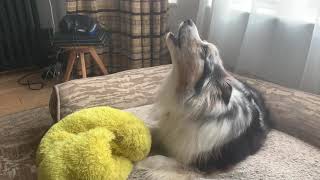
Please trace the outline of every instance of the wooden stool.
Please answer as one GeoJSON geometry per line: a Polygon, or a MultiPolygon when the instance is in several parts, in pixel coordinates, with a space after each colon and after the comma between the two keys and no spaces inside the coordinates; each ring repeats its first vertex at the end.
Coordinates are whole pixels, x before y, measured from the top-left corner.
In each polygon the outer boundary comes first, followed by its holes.
{"type": "Polygon", "coordinates": [[[92,57],[95,62],[96,63],[103,74],[106,75],[108,74],[107,70],[104,64],[98,55],[94,47],[86,46],[80,46],[76,47],[64,47],[65,50],[66,48],[69,52],[69,56],[66,71],[64,77],[64,82],[68,81],[70,80],[70,76],[76,59],[77,59],[77,54],[81,55],[80,56],[80,60],[82,73],[82,77],[85,78],[87,77],[85,61],[84,53],[89,53],[92,57]]]}

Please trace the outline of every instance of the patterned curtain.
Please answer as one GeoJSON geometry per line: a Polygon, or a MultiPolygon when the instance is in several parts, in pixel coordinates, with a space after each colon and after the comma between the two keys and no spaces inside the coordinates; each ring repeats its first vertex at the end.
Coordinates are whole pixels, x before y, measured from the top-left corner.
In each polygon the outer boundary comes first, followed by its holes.
{"type": "Polygon", "coordinates": [[[147,67],[170,63],[170,57],[165,42],[165,36],[168,31],[167,21],[168,17],[168,0],[66,0],[66,8],[68,14],[76,13],[89,15],[97,20],[101,26],[112,32],[112,47],[111,49],[104,47],[97,47],[98,54],[99,54],[107,65],[110,73],[128,69],[147,67]]]}

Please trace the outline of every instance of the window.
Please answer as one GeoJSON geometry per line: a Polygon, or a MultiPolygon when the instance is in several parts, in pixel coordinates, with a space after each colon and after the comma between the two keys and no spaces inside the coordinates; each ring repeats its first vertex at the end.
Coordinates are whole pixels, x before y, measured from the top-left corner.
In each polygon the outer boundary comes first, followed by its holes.
{"type": "Polygon", "coordinates": [[[176,4],[177,2],[177,0],[168,0],[168,2],[172,4],[176,4]]]}
{"type": "Polygon", "coordinates": [[[302,20],[308,22],[314,23],[317,21],[318,13],[320,10],[320,0],[231,0],[229,6],[234,10],[251,13],[270,15],[272,16],[289,18],[297,20],[302,20]]]}
{"type": "Polygon", "coordinates": [[[230,5],[231,7],[231,9],[245,12],[251,12],[252,8],[252,0],[232,0],[230,5]]]}
{"type": "Polygon", "coordinates": [[[212,0],[207,0],[207,6],[210,7],[212,6],[212,0]]]}

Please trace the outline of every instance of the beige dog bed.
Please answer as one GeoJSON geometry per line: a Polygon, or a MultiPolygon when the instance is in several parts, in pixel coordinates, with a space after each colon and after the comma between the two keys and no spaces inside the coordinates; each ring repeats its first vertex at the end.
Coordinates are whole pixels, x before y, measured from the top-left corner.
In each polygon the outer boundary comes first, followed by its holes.
{"type": "MultiPolygon", "coordinates": [[[[204,176],[187,169],[183,167],[173,159],[158,155],[152,156],[137,164],[130,177],[131,180],[148,179],[148,174],[154,174],[154,178],[159,179],[165,179],[157,174],[159,168],[165,169],[165,173],[169,176],[179,177],[179,179],[239,179],[247,180],[250,179],[259,180],[257,179],[284,180],[320,180],[320,150],[291,136],[276,130],[272,130],[269,134],[265,145],[258,153],[248,158],[228,171],[222,172],[213,172],[212,174],[204,176]]],[[[153,126],[157,123],[148,117],[152,106],[150,105],[133,108],[126,111],[132,112],[145,121],[149,127],[153,126]]]]}
{"type": "MultiPolygon", "coordinates": [[[[131,175],[130,179],[149,179],[145,177],[151,172],[157,173],[156,169],[161,166],[165,166],[166,170],[164,174],[169,175],[179,175],[172,180],[180,179],[268,179],[316,179],[320,180],[320,169],[319,165],[320,155],[319,149],[320,145],[320,96],[302,92],[297,90],[287,88],[271,83],[251,78],[234,75],[261,91],[266,98],[267,105],[271,109],[272,119],[275,123],[275,129],[269,134],[267,142],[265,146],[260,152],[226,172],[216,172],[205,177],[190,170],[186,170],[173,160],[161,156],[151,157],[144,161],[136,165],[136,169],[131,175]],[[185,174],[193,174],[190,178],[185,174]],[[150,163],[153,168],[149,168],[150,163]]],[[[71,81],[55,86],[50,103],[50,111],[53,119],[57,121],[69,114],[82,108],[103,105],[107,105],[122,109],[134,108],[129,111],[133,111],[150,125],[154,123],[147,115],[150,113],[150,106],[142,106],[154,103],[156,94],[161,83],[171,69],[171,65],[161,66],[127,71],[105,76],[71,81]]],[[[167,179],[156,175],[158,179],[167,179]]]]}

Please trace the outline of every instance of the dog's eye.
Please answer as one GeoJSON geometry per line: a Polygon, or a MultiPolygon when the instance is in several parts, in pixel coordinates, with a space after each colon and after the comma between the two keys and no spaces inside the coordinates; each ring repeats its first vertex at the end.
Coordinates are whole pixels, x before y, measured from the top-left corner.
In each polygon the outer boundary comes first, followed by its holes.
{"type": "Polygon", "coordinates": [[[208,46],[206,45],[202,45],[201,48],[201,57],[202,59],[206,59],[208,55],[208,46]]]}

